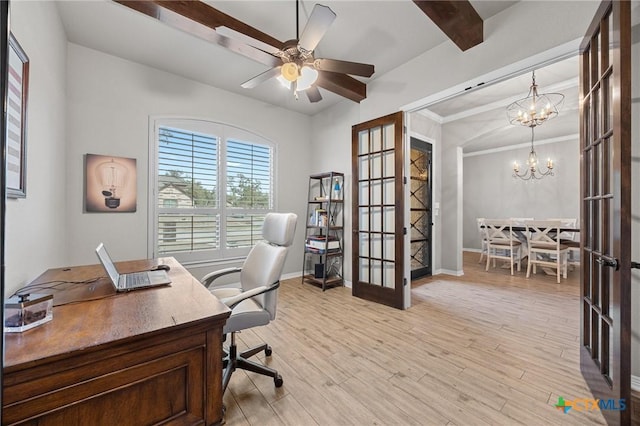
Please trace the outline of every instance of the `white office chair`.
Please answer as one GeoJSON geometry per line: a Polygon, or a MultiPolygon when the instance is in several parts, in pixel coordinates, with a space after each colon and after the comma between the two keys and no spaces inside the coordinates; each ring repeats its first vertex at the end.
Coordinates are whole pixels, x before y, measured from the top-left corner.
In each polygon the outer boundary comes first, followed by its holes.
{"type": "Polygon", "coordinates": [[[280,387],[284,383],[277,371],[247,359],[264,350],[266,356],[271,356],[272,348],[266,344],[238,353],[235,338],[236,332],[250,328],[265,325],[275,318],[277,305],[277,291],[288,248],[292,244],[296,226],[297,216],[292,213],[268,213],[265,218],[262,230],[263,241],[258,242],[252,249],[246,258],[242,267],[228,268],[207,274],[201,281],[217,297],[233,310],[223,330],[225,336],[231,332],[230,342],[223,360],[223,393],[227,387],[233,372],[238,368],[273,377],[275,386],[280,387]],[[222,276],[240,271],[240,281],[234,288],[228,285],[215,285],[213,281],[222,276]]]}

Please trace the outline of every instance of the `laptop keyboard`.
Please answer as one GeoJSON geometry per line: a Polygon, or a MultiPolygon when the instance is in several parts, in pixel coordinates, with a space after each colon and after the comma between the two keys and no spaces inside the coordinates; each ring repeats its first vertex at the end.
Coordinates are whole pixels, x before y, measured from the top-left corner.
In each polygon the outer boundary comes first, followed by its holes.
{"type": "Polygon", "coordinates": [[[149,277],[147,273],[133,273],[135,274],[130,274],[126,276],[126,288],[136,287],[141,285],[145,285],[150,284],[149,277]]]}

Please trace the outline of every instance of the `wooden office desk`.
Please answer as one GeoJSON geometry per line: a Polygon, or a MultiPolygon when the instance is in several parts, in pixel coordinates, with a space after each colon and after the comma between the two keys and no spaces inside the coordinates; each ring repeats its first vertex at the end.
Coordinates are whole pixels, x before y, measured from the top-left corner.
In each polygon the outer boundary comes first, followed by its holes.
{"type": "MultiPolygon", "coordinates": [[[[65,291],[43,291],[54,294],[54,305],[64,299],[101,297],[94,300],[54,307],[53,320],[23,333],[5,333],[5,355],[3,375],[2,424],[75,425],[144,425],[161,423],[185,425],[200,424],[221,424],[222,417],[222,328],[231,312],[173,258],[164,258],[159,261],[170,265],[171,285],[125,293],[115,293],[106,277],[90,284],[68,285],[65,291]]],[[[67,281],[80,281],[107,275],[100,265],[48,270],[34,282],[67,281]]],[[[116,263],[120,273],[148,269],[158,262],[151,260],[116,263]]]]}

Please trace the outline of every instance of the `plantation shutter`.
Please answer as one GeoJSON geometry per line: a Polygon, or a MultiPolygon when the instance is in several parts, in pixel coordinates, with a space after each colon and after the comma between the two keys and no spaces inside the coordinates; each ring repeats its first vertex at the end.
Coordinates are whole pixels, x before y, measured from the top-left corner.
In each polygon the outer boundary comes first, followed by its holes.
{"type": "Polygon", "coordinates": [[[225,233],[226,248],[248,247],[252,246],[261,239],[261,229],[265,214],[273,208],[273,190],[272,186],[273,178],[273,148],[267,145],[240,141],[228,139],[226,146],[226,221],[225,233]]]}
{"type": "Polygon", "coordinates": [[[217,249],[220,245],[220,216],[217,191],[218,157],[219,142],[218,137],[165,127],[161,127],[159,133],[158,160],[158,225],[157,236],[158,250],[159,254],[217,249]]]}

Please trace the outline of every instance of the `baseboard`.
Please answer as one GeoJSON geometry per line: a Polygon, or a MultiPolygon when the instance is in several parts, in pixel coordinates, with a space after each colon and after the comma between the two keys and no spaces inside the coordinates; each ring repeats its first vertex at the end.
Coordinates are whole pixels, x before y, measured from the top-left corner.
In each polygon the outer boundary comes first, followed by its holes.
{"type": "Polygon", "coordinates": [[[463,276],[464,274],[465,273],[461,270],[456,271],[452,270],[444,269],[438,269],[432,274],[435,275],[440,275],[440,274],[456,276],[463,276]]]}
{"type": "Polygon", "coordinates": [[[469,252],[480,253],[482,252],[482,249],[476,248],[463,248],[464,253],[465,252],[469,252]]]}
{"type": "Polygon", "coordinates": [[[631,375],[631,424],[634,426],[640,426],[640,377],[631,375]]]}
{"type": "Polygon", "coordinates": [[[302,272],[300,271],[296,272],[295,272],[284,274],[281,275],[281,280],[295,278],[301,278],[302,276],[302,272]]]}
{"type": "MultiPolygon", "coordinates": [[[[294,272],[281,275],[281,280],[296,278],[301,278],[302,276],[302,272],[300,271],[298,272],[294,272]]],[[[343,280],[344,282],[344,286],[350,288],[352,288],[352,283],[351,281],[343,280]]]]}

